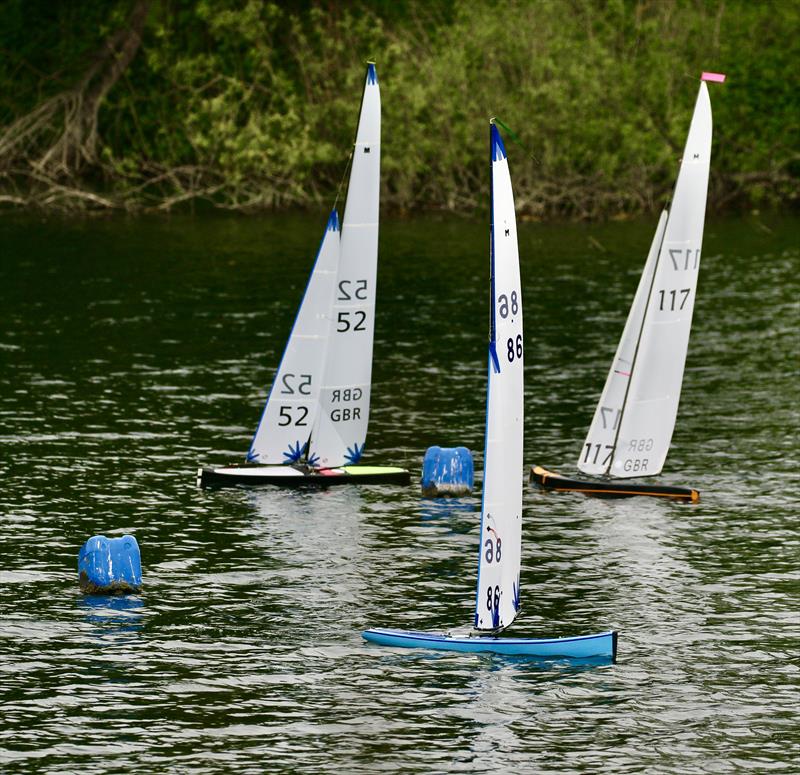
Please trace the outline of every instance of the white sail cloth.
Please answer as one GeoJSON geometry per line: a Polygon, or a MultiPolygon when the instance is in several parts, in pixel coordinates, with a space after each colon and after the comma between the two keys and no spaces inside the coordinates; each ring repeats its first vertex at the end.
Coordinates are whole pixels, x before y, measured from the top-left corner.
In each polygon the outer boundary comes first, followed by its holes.
{"type": "Polygon", "coordinates": [[[666,210],[661,214],[656,231],[618,347],[601,396],[599,401],[578,462],[578,469],[585,473],[597,475],[607,474],[611,460],[623,407],[627,394],[636,350],[638,345],[648,299],[667,220],[666,210]]]}
{"type": "Polygon", "coordinates": [[[523,427],[523,344],[522,301],[515,210],[508,163],[502,140],[496,126],[492,123],[490,138],[492,165],[491,288],[491,330],[489,352],[486,431],[479,565],[474,626],[476,630],[495,630],[509,626],[515,617],[520,605],[523,427]]]}
{"type": "MultiPolygon", "coordinates": [[[[660,246],[647,293],[642,293],[646,277],[642,278],[620,345],[585,444],[579,457],[578,468],[586,473],[604,473],[616,478],[626,478],[658,474],[662,470],[670,445],[678,410],[699,271],[711,153],[712,123],[710,101],[705,81],[701,83],[671,205],[664,225],[662,216],[654,243],[660,246]],[[645,299],[638,332],[627,330],[640,315],[639,308],[645,299]],[[621,382],[613,376],[619,365],[629,373],[621,382]],[[620,357],[631,360],[630,368],[626,370],[620,357]],[[623,401],[619,404],[619,392],[624,385],[623,401]],[[659,241],[659,232],[663,228],[663,236],[659,241]]],[[[650,273],[649,258],[643,274],[650,273]]]]}
{"type": "Polygon", "coordinates": [[[353,156],[352,166],[342,226],[340,259],[333,304],[332,319],[323,383],[319,396],[320,408],[311,438],[309,464],[324,468],[356,463],[363,453],[367,432],[369,416],[378,247],[381,115],[380,93],[374,65],[369,64],[353,156]]]}
{"type": "Polygon", "coordinates": [[[306,290],[247,457],[247,461],[265,464],[292,463],[298,461],[306,450],[307,442],[318,412],[320,390],[330,327],[330,309],[339,262],[340,236],[337,213],[334,209],[330,216],[306,290]]]}
{"type": "Polygon", "coordinates": [[[310,466],[328,468],[357,462],[364,450],[369,414],[377,264],[380,170],[380,95],[374,63],[368,65],[341,232],[335,209],[330,216],[311,277],[247,457],[250,462],[274,464],[299,462],[305,452],[310,466]]]}

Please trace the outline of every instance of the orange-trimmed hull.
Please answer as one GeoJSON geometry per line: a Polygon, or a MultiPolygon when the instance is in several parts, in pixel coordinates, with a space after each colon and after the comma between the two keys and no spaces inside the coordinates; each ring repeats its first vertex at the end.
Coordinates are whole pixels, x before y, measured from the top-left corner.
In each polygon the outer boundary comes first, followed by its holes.
{"type": "Polygon", "coordinates": [[[638,496],[647,496],[694,502],[699,501],[699,492],[691,488],[652,484],[634,484],[627,481],[616,482],[596,480],[576,480],[549,471],[539,466],[532,466],[530,472],[530,481],[543,489],[560,492],[577,492],[596,497],[607,498],[614,498],[638,496]]]}

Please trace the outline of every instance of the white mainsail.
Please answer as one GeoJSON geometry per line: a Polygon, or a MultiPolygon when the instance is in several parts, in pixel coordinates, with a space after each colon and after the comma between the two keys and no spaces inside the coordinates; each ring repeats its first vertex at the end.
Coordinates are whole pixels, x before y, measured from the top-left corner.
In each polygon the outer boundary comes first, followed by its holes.
{"type": "Polygon", "coordinates": [[[318,402],[330,325],[330,312],[339,262],[340,242],[338,216],[335,208],[330,215],[317,257],[288,341],[247,456],[247,461],[265,464],[295,463],[300,459],[306,447],[318,410],[318,402]]]}
{"type": "Polygon", "coordinates": [[[707,87],[703,80],[700,87],[649,293],[612,454],[606,465],[609,476],[620,478],[655,475],[662,470],[674,429],[680,397],[699,271],[711,153],[712,125],[711,107],[707,87]]]}
{"type": "Polygon", "coordinates": [[[655,234],[620,341],[578,461],[578,469],[584,473],[598,475],[607,473],[612,454],[637,347],[653,277],[667,222],[667,210],[661,214],[655,234]]]}
{"type": "Polygon", "coordinates": [[[309,465],[324,468],[356,463],[363,454],[369,415],[377,265],[380,170],[380,93],[374,64],[370,63],[367,71],[341,233],[341,253],[335,290],[323,383],[319,395],[320,409],[312,432],[308,459],[309,465]]]}
{"type": "Polygon", "coordinates": [[[483,491],[478,576],[474,627],[478,630],[495,630],[509,626],[520,608],[523,424],[523,362],[522,302],[515,211],[509,169],[502,138],[493,122],[490,132],[492,179],[491,270],[491,329],[490,333],[483,491]]]}

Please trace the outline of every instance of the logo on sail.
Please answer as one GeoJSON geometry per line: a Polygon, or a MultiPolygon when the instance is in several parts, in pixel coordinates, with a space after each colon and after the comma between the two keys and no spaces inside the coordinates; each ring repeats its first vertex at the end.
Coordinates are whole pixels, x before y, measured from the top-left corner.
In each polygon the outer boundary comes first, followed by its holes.
{"type": "Polygon", "coordinates": [[[364,449],[365,443],[359,447],[358,443],[354,441],[353,447],[348,447],[347,452],[345,456],[349,464],[355,464],[359,461],[362,456],[364,449]]]}
{"type": "Polygon", "coordinates": [[[294,446],[290,443],[288,448],[288,452],[284,452],[282,453],[285,458],[287,463],[295,463],[300,459],[305,449],[305,444],[301,445],[300,441],[297,441],[294,446]]]}

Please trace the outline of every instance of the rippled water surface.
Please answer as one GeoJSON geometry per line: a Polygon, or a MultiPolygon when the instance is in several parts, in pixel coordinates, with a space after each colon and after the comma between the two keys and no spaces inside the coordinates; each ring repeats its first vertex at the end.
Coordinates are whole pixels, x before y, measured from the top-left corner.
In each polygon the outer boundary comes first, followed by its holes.
{"type": "MultiPolygon", "coordinates": [[[[305,283],[325,218],[285,217],[242,219],[212,217],[77,221],[0,218],[0,661],[0,769],[11,772],[144,771],[243,772],[791,772],[800,760],[800,621],[800,541],[798,537],[798,220],[712,220],[707,226],[697,306],[678,425],[662,482],[696,486],[703,499],[691,506],[648,500],[605,501],[524,491],[523,612],[511,633],[544,637],[619,629],[618,664],[577,664],[381,648],[363,643],[359,632],[368,625],[445,629],[471,621],[480,496],[451,501],[422,500],[417,485],[290,491],[277,489],[200,491],[193,485],[197,465],[243,459],[305,283]],[[89,535],[135,533],[142,550],[145,591],[133,598],[84,598],[77,589],[76,556],[89,535]]],[[[382,226],[372,416],[365,463],[404,464],[418,476],[422,453],[431,444],[470,446],[481,469],[488,313],[486,225],[479,220],[387,222],[382,226]]],[[[526,460],[571,473],[649,247],[653,221],[599,226],[520,224],[526,323],[526,460]]]]}

